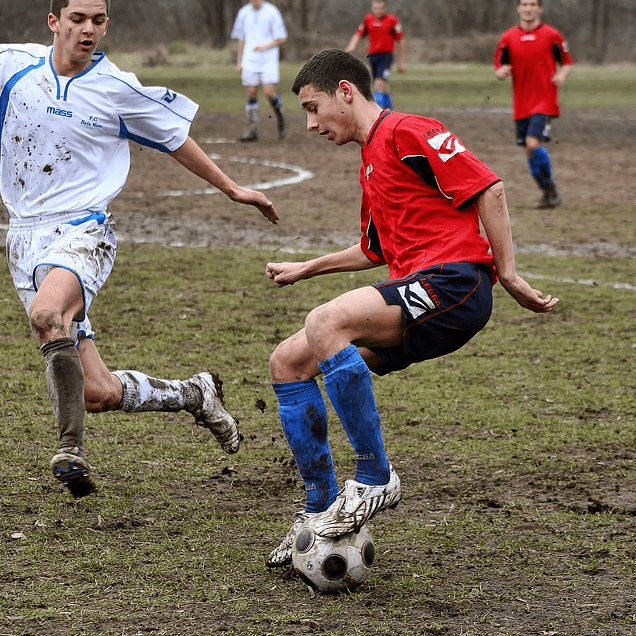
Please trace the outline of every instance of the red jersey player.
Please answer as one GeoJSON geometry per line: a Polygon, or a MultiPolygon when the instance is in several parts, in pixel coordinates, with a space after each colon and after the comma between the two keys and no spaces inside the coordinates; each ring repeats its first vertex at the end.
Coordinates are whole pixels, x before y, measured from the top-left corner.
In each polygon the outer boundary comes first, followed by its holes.
{"type": "Polygon", "coordinates": [[[395,15],[388,13],[387,4],[384,0],[374,0],[371,5],[371,13],[367,14],[352,37],[346,48],[346,52],[353,52],[362,38],[368,35],[369,41],[368,51],[373,79],[374,100],[383,108],[393,108],[389,84],[395,42],[397,41],[399,52],[399,72],[405,72],[405,56],[404,35],[400,21],[395,15]]]}
{"type": "Polygon", "coordinates": [[[503,79],[512,76],[513,92],[513,117],[516,123],[518,145],[525,147],[530,172],[537,182],[543,193],[537,207],[542,208],[558,206],[561,202],[561,196],[552,172],[550,157],[542,142],[550,139],[551,119],[559,116],[558,90],[564,83],[573,62],[562,34],[555,28],[540,21],[540,17],[543,10],[543,0],[518,0],[517,10],[521,18],[520,24],[506,31],[499,40],[495,56],[496,78],[503,79]]]}
{"type": "Polygon", "coordinates": [[[559,301],[533,289],[516,273],[509,219],[503,185],[495,173],[480,161],[440,121],[381,109],[374,101],[369,74],[363,62],[342,50],[330,49],[313,56],[300,71],[292,87],[307,115],[307,129],[322,134],[339,146],[352,142],[361,146],[362,236],[360,243],[342,251],[306,261],[268,263],[266,273],[278,288],[323,274],[363,270],[387,264],[389,280],[349,291],[309,312],[302,330],[281,343],[270,358],[270,371],[282,425],[305,487],[305,508],[296,514],[291,530],[268,558],[270,568],[289,564],[294,537],[302,522],[313,515],[313,526],[321,536],[336,536],[357,530],[377,512],[397,505],[401,496],[400,478],[387,460],[380,420],[373,392],[370,371],[382,375],[408,367],[413,363],[449,354],[464,345],[486,325],[492,310],[492,286],[496,279],[521,306],[538,313],[550,312],[559,301]],[[339,493],[328,441],[326,404],[316,379],[323,373],[324,387],[356,453],[356,472],[339,493]],[[488,238],[480,233],[480,219],[488,238]]]}

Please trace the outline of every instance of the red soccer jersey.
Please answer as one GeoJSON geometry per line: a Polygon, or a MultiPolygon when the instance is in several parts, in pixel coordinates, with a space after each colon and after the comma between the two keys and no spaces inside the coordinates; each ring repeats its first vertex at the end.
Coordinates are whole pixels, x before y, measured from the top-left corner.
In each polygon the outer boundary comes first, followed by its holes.
{"type": "Polygon", "coordinates": [[[535,114],[541,114],[557,117],[560,113],[558,101],[558,89],[552,81],[557,69],[557,64],[570,65],[573,61],[563,36],[557,29],[549,25],[541,23],[530,32],[518,25],[504,32],[498,44],[495,56],[495,67],[499,68],[502,64],[512,64],[513,104],[513,116],[514,120],[525,119],[535,114]]]}
{"type": "Polygon", "coordinates": [[[365,16],[363,21],[359,26],[356,32],[360,39],[368,35],[369,39],[368,54],[381,53],[392,53],[394,50],[394,44],[395,40],[401,40],[404,36],[401,24],[399,20],[395,15],[389,13],[377,19],[371,12],[365,16]]]}
{"type": "Polygon", "coordinates": [[[467,262],[492,266],[494,262],[488,241],[481,233],[475,197],[500,179],[438,121],[420,116],[395,113],[385,110],[375,123],[361,151],[360,181],[363,192],[361,210],[362,250],[374,263],[387,262],[390,279],[401,278],[418,270],[440,263],[467,262]]]}

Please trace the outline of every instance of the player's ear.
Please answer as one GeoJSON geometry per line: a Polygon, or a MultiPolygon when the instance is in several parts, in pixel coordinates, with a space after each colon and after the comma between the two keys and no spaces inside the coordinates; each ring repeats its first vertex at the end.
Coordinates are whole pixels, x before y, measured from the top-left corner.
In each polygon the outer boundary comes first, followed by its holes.
{"type": "Polygon", "coordinates": [[[352,98],[353,92],[353,84],[347,80],[340,80],[339,84],[339,88],[342,92],[344,98],[347,103],[350,103],[352,98]]]}
{"type": "Polygon", "coordinates": [[[57,17],[53,13],[49,13],[48,16],[48,25],[50,29],[53,33],[58,34],[59,32],[59,22],[57,17]]]}

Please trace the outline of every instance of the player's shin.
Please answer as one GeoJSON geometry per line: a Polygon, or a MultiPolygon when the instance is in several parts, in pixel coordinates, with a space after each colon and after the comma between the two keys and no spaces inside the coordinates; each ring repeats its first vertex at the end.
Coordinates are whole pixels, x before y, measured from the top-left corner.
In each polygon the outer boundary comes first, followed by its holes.
{"type": "Polygon", "coordinates": [[[324,374],[325,389],[341,421],[356,454],[356,481],[370,485],[382,485],[388,483],[390,476],[389,464],[386,456],[381,426],[381,419],[376,407],[370,372],[356,346],[351,345],[318,365],[324,374]]]}
{"type": "Polygon", "coordinates": [[[40,348],[46,362],[46,376],[48,390],[56,420],[58,424],[61,448],[77,448],[82,455],[84,454],[83,439],[83,428],[85,408],[84,403],[84,374],[79,355],[72,338],[58,338],[44,343],[40,348]]]}
{"type": "Polygon", "coordinates": [[[539,146],[528,156],[528,164],[531,173],[539,185],[541,189],[545,189],[554,184],[553,183],[551,161],[548,153],[544,146],[539,146]]]}
{"type": "Polygon", "coordinates": [[[279,415],[284,432],[297,465],[299,473],[304,482],[306,495],[305,511],[311,513],[320,512],[326,509],[335,500],[338,490],[328,438],[328,422],[326,406],[318,385],[315,379],[280,383],[274,383],[273,387],[279,402],[279,415]]]}

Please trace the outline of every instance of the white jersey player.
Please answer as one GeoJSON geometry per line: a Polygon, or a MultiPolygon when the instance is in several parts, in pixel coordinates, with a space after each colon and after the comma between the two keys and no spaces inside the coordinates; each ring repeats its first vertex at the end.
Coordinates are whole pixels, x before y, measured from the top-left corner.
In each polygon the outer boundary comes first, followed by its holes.
{"type": "Polygon", "coordinates": [[[287,134],[287,125],[280,96],[277,87],[280,78],[279,61],[279,48],[287,39],[287,32],[281,12],[272,3],[262,0],[250,0],[249,4],[245,5],[238,11],[231,33],[231,38],[238,40],[237,55],[237,65],[241,78],[242,84],[246,89],[246,113],[248,121],[248,127],[241,137],[241,141],[258,141],[257,127],[259,119],[258,87],[262,84],[263,90],[271,105],[277,120],[278,139],[284,139],[287,134]]]}
{"type": "Polygon", "coordinates": [[[122,72],[96,49],[108,28],[109,0],[51,0],[48,24],[53,33],[53,46],[34,44],[0,45],[0,193],[11,218],[7,239],[7,261],[18,294],[29,316],[31,329],[45,359],[47,383],[60,435],[59,449],[50,462],[54,474],[77,499],[95,490],[83,442],[84,410],[95,412],[120,409],[126,412],[186,410],[194,415],[196,423],[211,430],[226,452],[237,452],[240,439],[237,423],[224,408],[220,381],[214,373],[200,373],[187,380],[161,380],[130,370],[110,372],[99,355],[87,311],[113,268],[117,246],[107,205],[124,187],[129,169],[129,140],[163,151],[237,202],[253,205],[274,224],[278,218],[274,205],[261,193],[241,187],[221,171],[188,134],[198,106],[184,96],[165,88],[143,87],[133,74],[122,72]]]}

